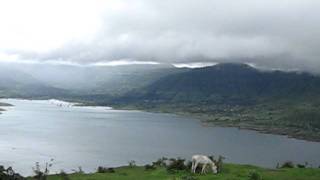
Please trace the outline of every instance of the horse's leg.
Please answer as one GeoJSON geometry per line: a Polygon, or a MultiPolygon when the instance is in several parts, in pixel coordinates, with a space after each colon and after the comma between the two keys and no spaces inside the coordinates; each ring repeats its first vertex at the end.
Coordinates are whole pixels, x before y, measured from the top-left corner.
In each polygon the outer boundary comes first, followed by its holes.
{"type": "Polygon", "coordinates": [[[195,162],[194,171],[194,173],[196,173],[197,165],[198,167],[198,162],[195,162]]]}
{"type": "Polygon", "coordinates": [[[194,168],[195,162],[193,160],[192,163],[191,172],[194,173],[194,168]]]}
{"type": "Polygon", "coordinates": [[[205,173],[206,165],[207,164],[203,164],[202,168],[202,172],[200,173],[204,174],[205,173]]]}

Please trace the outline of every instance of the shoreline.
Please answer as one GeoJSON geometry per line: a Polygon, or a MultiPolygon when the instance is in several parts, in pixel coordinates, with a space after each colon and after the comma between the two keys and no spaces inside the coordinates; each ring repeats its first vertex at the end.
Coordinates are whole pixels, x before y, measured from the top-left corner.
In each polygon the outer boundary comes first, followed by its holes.
{"type": "Polygon", "coordinates": [[[187,117],[193,118],[199,120],[203,125],[208,127],[212,126],[221,127],[228,127],[237,128],[241,130],[249,130],[264,134],[278,135],[283,136],[294,139],[307,141],[310,142],[314,142],[319,143],[320,141],[320,137],[315,136],[309,137],[303,134],[299,133],[301,131],[298,129],[293,129],[286,127],[280,127],[264,126],[247,123],[235,123],[225,122],[210,120],[206,117],[198,116],[194,114],[186,112],[174,112],[162,111],[158,109],[153,109],[155,110],[149,109],[137,108],[129,107],[131,108],[123,107],[111,107],[115,110],[137,110],[154,113],[163,113],[170,114],[187,117]]]}
{"type": "MultiPolygon", "coordinates": [[[[315,135],[310,137],[311,134],[306,135],[301,132],[301,129],[297,129],[285,127],[279,127],[269,126],[257,125],[249,122],[241,122],[237,123],[233,122],[227,122],[217,121],[210,119],[206,114],[202,114],[205,116],[200,116],[192,113],[186,112],[165,111],[158,109],[150,109],[132,106],[103,106],[92,103],[83,102],[79,101],[69,101],[65,99],[55,99],[62,102],[70,103],[76,107],[103,107],[108,109],[106,110],[128,110],[141,111],[153,113],[162,113],[175,115],[193,118],[199,120],[203,125],[208,127],[212,126],[221,127],[231,127],[246,130],[250,130],[258,132],[258,133],[284,136],[290,138],[312,142],[320,142],[320,136],[315,135]]],[[[1,111],[6,111],[6,109],[1,108],[1,106],[14,106],[7,103],[0,103],[0,113],[1,115],[1,111]]],[[[17,98],[23,100],[33,100],[31,99],[25,99],[17,98]]],[[[41,99],[49,101],[53,99],[41,99]]]]}
{"type": "Polygon", "coordinates": [[[320,141],[320,137],[314,136],[309,137],[303,134],[298,133],[302,131],[298,129],[294,129],[286,127],[278,127],[266,126],[258,125],[247,123],[237,123],[223,122],[219,121],[209,120],[206,118],[199,116],[193,115],[189,113],[175,113],[173,114],[181,115],[185,116],[186,115],[196,119],[200,120],[203,125],[208,127],[212,126],[221,127],[230,127],[237,128],[241,130],[250,130],[255,131],[259,133],[265,134],[278,135],[283,136],[294,139],[307,141],[310,142],[315,142],[319,143],[320,141]]]}

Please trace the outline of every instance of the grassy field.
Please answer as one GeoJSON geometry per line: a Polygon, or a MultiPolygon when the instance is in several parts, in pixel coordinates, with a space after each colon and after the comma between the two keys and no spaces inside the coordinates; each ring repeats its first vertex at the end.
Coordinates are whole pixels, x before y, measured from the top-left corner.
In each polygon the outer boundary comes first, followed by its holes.
{"type": "Polygon", "coordinates": [[[48,176],[48,180],[114,180],[178,180],[192,180],[196,179],[201,180],[207,180],[211,179],[222,180],[257,180],[261,179],[266,180],[320,180],[320,169],[304,168],[299,168],[279,169],[273,170],[269,169],[265,169],[253,166],[243,165],[225,164],[223,170],[220,174],[214,175],[216,174],[209,173],[206,175],[202,175],[198,174],[194,175],[189,172],[183,171],[177,171],[173,173],[169,173],[165,168],[159,167],[154,170],[147,170],[143,167],[123,167],[115,168],[115,173],[104,173],[82,174],[76,173],[65,176],[57,175],[48,176]],[[255,178],[251,176],[254,171],[257,174],[261,177],[255,178]]]}

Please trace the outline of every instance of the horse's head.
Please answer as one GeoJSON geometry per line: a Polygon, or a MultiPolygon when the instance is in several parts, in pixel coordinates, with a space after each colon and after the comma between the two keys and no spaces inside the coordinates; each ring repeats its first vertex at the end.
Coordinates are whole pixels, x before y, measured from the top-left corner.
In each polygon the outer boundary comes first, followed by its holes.
{"type": "Polygon", "coordinates": [[[216,174],[217,174],[217,167],[213,162],[211,165],[213,173],[216,174]]]}

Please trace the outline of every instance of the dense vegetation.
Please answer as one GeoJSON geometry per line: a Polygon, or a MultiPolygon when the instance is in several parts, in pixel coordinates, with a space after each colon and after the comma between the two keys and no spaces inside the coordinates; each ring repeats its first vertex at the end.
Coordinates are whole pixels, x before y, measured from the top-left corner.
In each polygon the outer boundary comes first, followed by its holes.
{"type": "Polygon", "coordinates": [[[123,101],[145,101],[157,103],[165,102],[188,103],[218,104],[241,105],[248,105],[258,103],[262,101],[281,98],[282,99],[305,97],[316,95],[320,92],[320,77],[305,73],[273,71],[261,71],[244,64],[221,64],[215,66],[195,69],[180,73],[175,74],[161,78],[154,83],[144,88],[130,93],[123,97],[123,101]]]}

